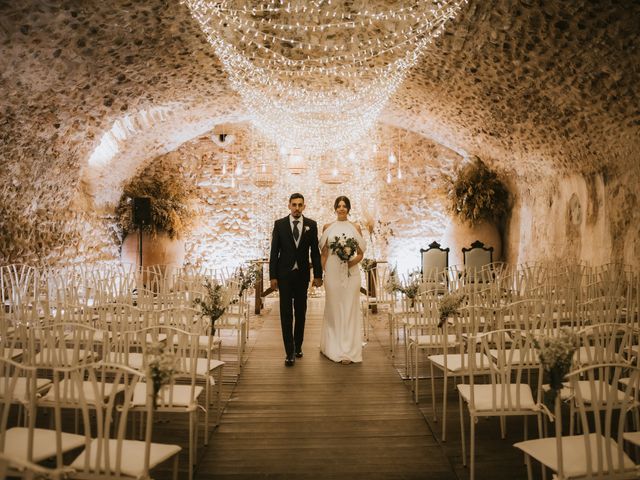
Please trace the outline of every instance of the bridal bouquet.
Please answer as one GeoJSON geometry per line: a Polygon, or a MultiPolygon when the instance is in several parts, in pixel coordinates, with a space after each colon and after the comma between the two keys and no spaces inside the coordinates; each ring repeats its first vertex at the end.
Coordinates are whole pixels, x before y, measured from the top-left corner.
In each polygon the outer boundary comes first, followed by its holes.
{"type": "Polygon", "coordinates": [[[354,238],[350,237],[346,237],[343,233],[341,236],[335,236],[333,241],[329,243],[329,247],[333,253],[337,255],[343,262],[347,262],[356,254],[358,246],[358,242],[354,238]]]}
{"type": "MultiPolygon", "coordinates": [[[[329,242],[329,247],[332,252],[339,257],[342,262],[347,263],[357,253],[358,243],[355,238],[347,237],[344,233],[340,236],[335,236],[333,241],[329,242]]],[[[349,271],[347,275],[350,275],[349,271]]]]}

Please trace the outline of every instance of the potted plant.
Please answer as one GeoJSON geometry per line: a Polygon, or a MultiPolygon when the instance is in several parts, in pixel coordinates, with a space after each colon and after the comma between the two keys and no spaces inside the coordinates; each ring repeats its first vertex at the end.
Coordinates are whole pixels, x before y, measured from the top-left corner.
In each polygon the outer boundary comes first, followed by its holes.
{"type": "Polygon", "coordinates": [[[141,174],[133,178],[125,185],[116,210],[117,225],[123,242],[121,255],[124,262],[139,263],[139,240],[137,235],[129,235],[142,229],[143,265],[161,265],[176,264],[181,265],[184,259],[184,237],[193,226],[196,216],[193,204],[196,197],[195,190],[182,176],[145,175],[141,174]],[[142,226],[135,224],[133,216],[133,198],[149,197],[151,222],[142,226]]]}
{"type": "Polygon", "coordinates": [[[452,221],[445,233],[445,244],[452,246],[452,262],[462,264],[461,248],[470,246],[474,241],[481,240],[485,245],[494,247],[494,261],[501,258],[502,243],[497,224],[502,221],[509,211],[509,192],[505,185],[494,171],[490,170],[478,157],[474,157],[471,161],[460,168],[452,176],[444,175],[444,181],[447,192],[448,210],[452,217],[452,221]]]}

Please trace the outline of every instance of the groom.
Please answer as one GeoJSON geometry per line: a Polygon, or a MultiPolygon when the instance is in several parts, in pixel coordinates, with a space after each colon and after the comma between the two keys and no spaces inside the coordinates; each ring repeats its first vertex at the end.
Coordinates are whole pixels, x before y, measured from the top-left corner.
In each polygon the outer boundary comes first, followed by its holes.
{"type": "Polygon", "coordinates": [[[310,272],[309,257],[311,257],[314,275],[313,285],[317,287],[322,286],[322,271],[318,241],[318,234],[316,222],[301,215],[305,207],[303,194],[293,193],[289,200],[290,215],[275,221],[272,236],[269,266],[270,285],[273,290],[280,289],[280,315],[283,339],[286,353],[285,366],[294,366],[295,357],[303,357],[302,349],[310,272]],[[295,329],[294,326],[294,310],[295,312],[295,329]]]}

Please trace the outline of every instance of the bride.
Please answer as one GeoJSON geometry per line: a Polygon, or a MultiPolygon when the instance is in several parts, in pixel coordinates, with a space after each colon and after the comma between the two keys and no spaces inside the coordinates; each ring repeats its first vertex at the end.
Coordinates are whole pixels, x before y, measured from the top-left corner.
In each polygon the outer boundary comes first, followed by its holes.
{"type": "Polygon", "coordinates": [[[320,348],[322,353],[333,361],[348,364],[352,362],[362,362],[362,339],[361,314],[359,298],[361,281],[358,264],[363,259],[366,246],[360,227],[347,220],[348,215],[351,208],[350,200],[345,196],[339,196],[334,203],[334,209],[338,220],[323,226],[323,232],[319,244],[321,251],[322,266],[325,273],[324,283],[326,292],[324,318],[322,327],[320,348]],[[349,259],[348,264],[342,260],[329,247],[336,237],[353,238],[358,242],[357,253],[349,259]]]}

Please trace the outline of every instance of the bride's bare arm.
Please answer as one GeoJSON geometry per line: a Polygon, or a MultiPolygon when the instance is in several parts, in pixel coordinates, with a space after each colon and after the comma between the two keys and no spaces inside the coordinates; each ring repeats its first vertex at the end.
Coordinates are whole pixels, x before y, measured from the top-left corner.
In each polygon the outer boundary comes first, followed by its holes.
{"type": "MultiPolygon", "coordinates": [[[[354,266],[358,264],[364,257],[364,254],[360,246],[358,246],[357,251],[357,253],[348,263],[349,268],[354,266]]],[[[353,224],[356,229],[360,235],[361,236],[362,236],[361,227],[357,224],[353,224]]]]}
{"type": "MultiPolygon", "coordinates": [[[[324,272],[326,264],[326,263],[328,256],[328,247],[326,241],[325,244],[321,250],[321,265],[324,272]]],[[[324,233],[329,226],[331,224],[325,224],[322,229],[323,233],[324,233]]]]}

